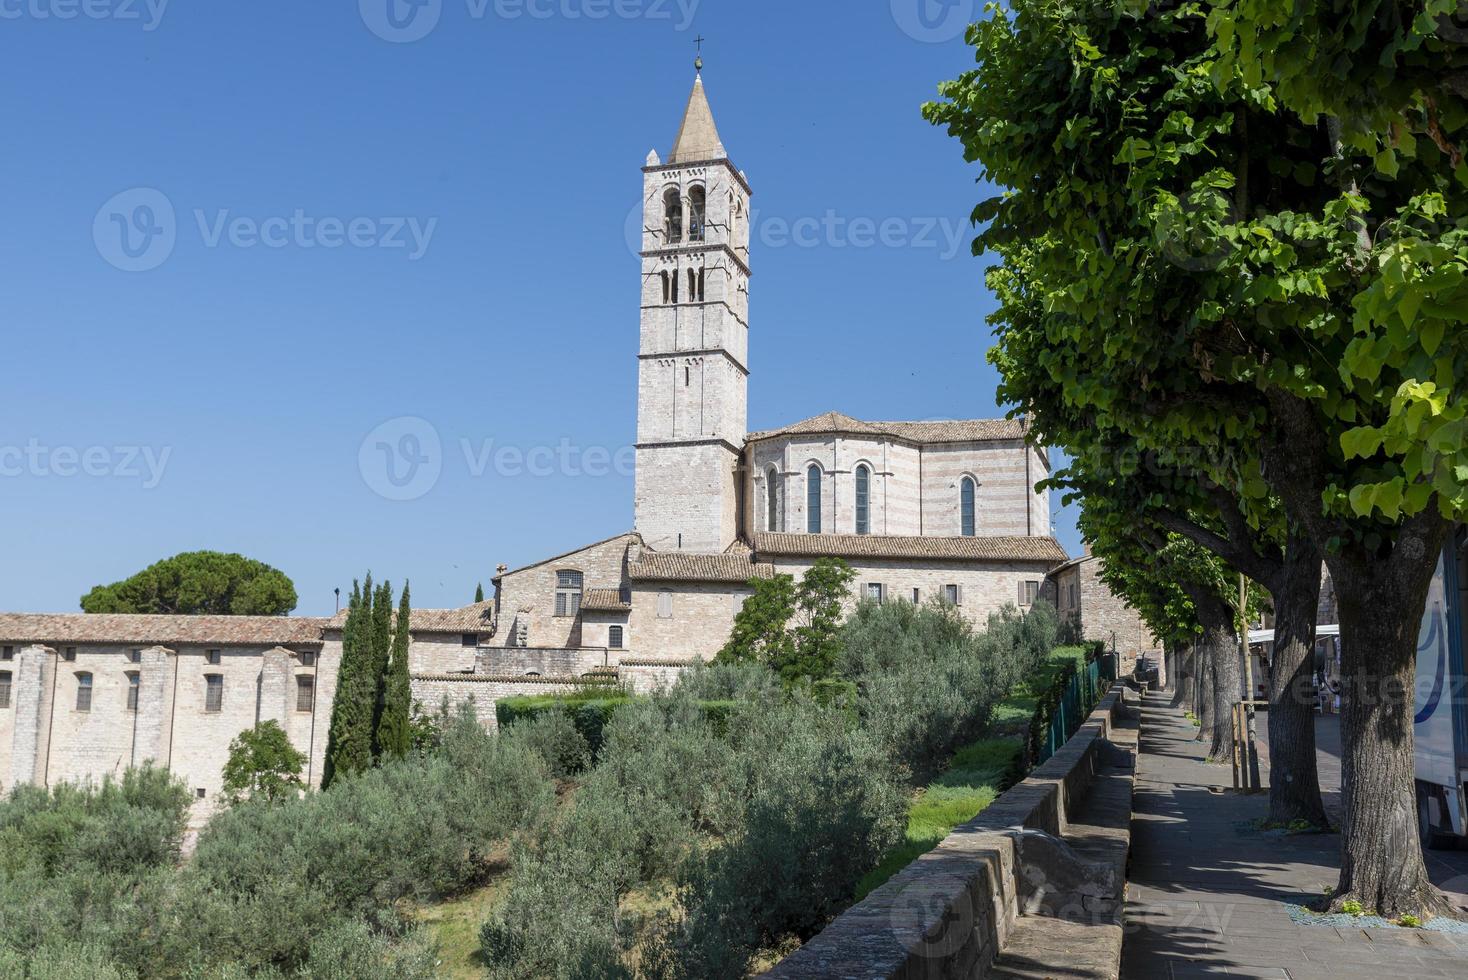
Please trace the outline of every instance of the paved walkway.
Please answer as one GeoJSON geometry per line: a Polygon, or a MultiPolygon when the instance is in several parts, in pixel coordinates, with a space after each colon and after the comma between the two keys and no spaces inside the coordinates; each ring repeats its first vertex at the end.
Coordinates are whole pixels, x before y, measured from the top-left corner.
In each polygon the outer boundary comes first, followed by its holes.
{"type": "MultiPolygon", "coordinates": [[[[1207,764],[1194,727],[1159,693],[1143,702],[1142,747],[1135,793],[1122,980],[1196,980],[1219,977],[1269,978],[1276,980],[1378,980],[1383,977],[1468,978],[1468,936],[1415,930],[1342,928],[1297,925],[1289,917],[1285,903],[1301,904],[1337,881],[1339,845],[1338,835],[1267,835],[1250,829],[1249,822],[1267,813],[1267,799],[1232,793],[1230,767],[1207,764]]],[[[1428,860],[1433,877],[1454,892],[1465,891],[1461,861],[1428,860]]],[[[1322,780],[1338,779],[1327,732],[1323,737],[1322,780]]],[[[1323,786],[1329,806],[1338,786],[1323,786]]]]}

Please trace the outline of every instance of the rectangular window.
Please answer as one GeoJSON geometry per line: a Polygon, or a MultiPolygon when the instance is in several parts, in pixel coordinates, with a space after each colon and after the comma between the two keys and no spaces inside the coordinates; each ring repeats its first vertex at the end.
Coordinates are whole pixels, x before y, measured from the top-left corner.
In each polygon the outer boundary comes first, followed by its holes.
{"type": "Polygon", "coordinates": [[[622,649],[624,639],[623,628],[619,625],[613,625],[609,627],[608,636],[608,647],[611,649],[622,649]]]}
{"type": "Polygon", "coordinates": [[[1032,580],[1021,582],[1020,589],[1020,604],[1028,606],[1033,605],[1038,597],[1039,587],[1039,582],[1032,580]]]}
{"type": "Polygon", "coordinates": [[[224,684],[224,679],[222,675],[205,675],[206,684],[205,711],[211,713],[217,713],[222,711],[222,699],[224,684]]]}
{"type": "Polygon", "coordinates": [[[314,710],[314,678],[307,676],[297,676],[297,711],[309,713],[314,710]]]}
{"type": "Polygon", "coordinates": [[[921,589],[916,587],[912,589],[912,603],[915,605],[919,605],[921,600],[921,589]]]}
{"type": "Polygon", "coordinates": [[[478,634],[472,633],[467,633],[462,635],[461,640],[461,645],[465,647],[477,647],[478,643],[478,634]]]}
{"type": "Polygon", "coordinates": [[[76,659],[76,647],[72,646],[64,648],[62,656],[63,661],[70,662],[74,662],[76,659]]]}
{"type": "Polygon", "coordinates": [[[310,668],[316,665],[317,653],[308,651],[299,654],[299,659],[302,666],[310,668]]]}
{"type": "Polygon", "coordinates": [[[92,701],[92,675],[88,673],[78,673],[77,677],[78,685],[76,699],[76,710],[80,712],[90,712],[92,701]]]}
{"type": "Polygon", "coordinates": [[[138,710],[140,683],[140,675],[136,672],[129,672],[126,674],[128,681],[128,685],[126,699],[126,710],[134,712],[138,710]]]}
{"type": "Polygon", "coordinates": [[[14,647],[7,645],[0,649],[0,661],[11,661],[14,657],[14,647]]]}
{"type": "Polygon", "coordinates": [[[949,584],[945,586],[945,598],[948,603],[955,606],[961,604],[961,590],[958,584],[949,584]]]}
{"type": "Polygon", "coordinates": [[[142,649],[131,649],[128,653],[128,662],[135,664],[141,663],[142,649]]]}
{"type": "Polygon", "coordinates": [[[883,584],[879,583],[868,583],[866,587],[866,597],[870,600],[879,603],[883,601],[885,593],[883,584]]]}
{"type": "Polygon", "coordinates": [[[8,672],[0,672],[0,709],[9,708],[11,701],[12,675],[8,672]]]}
{"type": "Polygon", "coordinates": [[[204,800],[207,794],[205,788],[196,788],[195,792],[197,800],[204,800]]]}
{"type": "Polygon", "coordinates": [[[575,617],[579,612],[581,603],[583,583],[583,574],[577,571],[557,571],[557,589],[555,601],[555,616],[560,617],[575,617]]]}
{"type": "Polygon", "coordinates": [[[672,617],[672,602],[673,596],[671,590],[661,590],[658,595],[658,601],[657,612],[658,618],[667,619],[672,617]]]}
{"type": "Polygon", "coordinates": [[[216,649],[206,651],[206,662],[210,665],[219,665],[221,662],[221,651],[216,649]]]}

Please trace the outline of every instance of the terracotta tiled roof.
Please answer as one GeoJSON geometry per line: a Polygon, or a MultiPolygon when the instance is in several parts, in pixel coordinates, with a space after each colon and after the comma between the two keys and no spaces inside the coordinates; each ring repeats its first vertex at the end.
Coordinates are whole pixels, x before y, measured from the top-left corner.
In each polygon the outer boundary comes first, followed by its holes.
{"type": "Polygon", "coordinates": [[[328,619],[307,617],[131,615],[122,614],[0,614],[0,639],[8,644],[41,643],[49,645],[76,643],[107,643],[141,645],[296,646],[320,645],[328,619]]]}
{"type": "MultiPolygon", "coordinates": [[[[493,610],[493,601],[486,601],[455,609],[412,609],[410,618],[411,632],[416,633],[464,633],[488,631],[493,610]]],[[[329,620],[329,628],[340,630],[346,622],[347,610],[342,610],[329,620]]]]}
{"type": "Polygon", "coordinates": [[[772,578],[775,572],[771,564],[753,562],[750,553],[737,551],[721,554],[697,554],[666,552],[655,552],[644,550],[639,561],[629,564],[628,575],[634,581],[691,581],[743,583],[752,578],[772,578]]]}
{"type": "Polygon", "coordinates": [[[582,611],[596,611],[619,612],[631,609],[630,598],[625,598],[620,589],[590,589],[585,592],[581,606],[582,611]]]}
{"type": "Polygon", "coordinates": [[[751,442],[779,436],[818,434],[837,434],[887,436],[919,443],[932,443],[1010,440],[1024,439],[1026,434],[1024,421],[1007,419],[990,419],[935,421],[864,422],[838,412],[830,412],[781,428],[751,433],[746,438],[751,442]]]}
{"type": "Polygon", "coordinates": [[[1066,552],[1053,537],[1006,536],[932,537],[774,533],[755,534],[754,547],[758,557],[826,557],[896,559],[934,559],[968,561],[1029,561],[1059,563],[1069,560],[1066,552]]]}

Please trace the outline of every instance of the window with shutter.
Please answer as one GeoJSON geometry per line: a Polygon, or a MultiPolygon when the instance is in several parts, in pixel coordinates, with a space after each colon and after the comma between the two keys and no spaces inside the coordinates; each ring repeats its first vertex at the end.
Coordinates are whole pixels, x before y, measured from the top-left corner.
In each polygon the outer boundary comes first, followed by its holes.
{"type": "Polygon", "coordinates": [[[672,618],[672,592],[669,590],[661,590],[658,595],[658,600],[657,613],[658,617],[663,619],[672,618]]]}
{"type": "Polygon", "coordinates": [[[11,704],[12,676],[10,672],[0,672],[0,709],[10,708],[11,704]]]}
{"type": "Polygon", "coordinates": [[[222,711],[222,698],[224,683],[223,675],[206,675],[205,679],[206,683],[205,711],[209,713],[217,713],[222,711]]]}
{"type": "Polygon", "coordinates": [[[93,679],[91,673],[78,673],[76,676],[78,684],[76,699],[76,710],[80,712],[90,712],[92,703],[93,679]]]}
{"type": "Polygon", "coordinates": [[[297,676],[297,711],[309,713],[314,710],[314,678],[309,676],[297,676]]]}
{"type": "Polygon", "coordinates": [[[961,595],[958,584],[949,584],[945,586],[945,598],[948,603],[955,606],[959,604],[961,595]]]}

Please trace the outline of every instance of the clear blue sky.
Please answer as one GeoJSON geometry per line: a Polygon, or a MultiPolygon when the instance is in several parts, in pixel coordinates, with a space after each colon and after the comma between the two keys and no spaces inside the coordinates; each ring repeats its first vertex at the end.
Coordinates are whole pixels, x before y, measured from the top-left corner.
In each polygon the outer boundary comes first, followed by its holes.
{"type": "MultiPolygon", "coordinates": [[[[0,78],[5,92],[0,297],[5,372],[0,431],[0,609],[68,612],[84,591],[184,549],[235,550],[282,568],[298,583],[301,614],[331,612],[334,589],[366,570],[412,584],[417,605],[462,605],[501,561],[514,567],[631,527],[631,475],[602,460],[634,440],[638,267],[627,234],[648,149],[667,155],[693,78],[694,36],[705,35],[705,81],[725,146],[755,187],[749,424],[758,430],[834,409],[871,420],[998,416],[985,315],[994,305],[968,247],[976,175],[955,141],[921,121],[918,107],[972,60],[955,27],[978,0],[882,0],[870,3],[707,0],[458,0],[212,3],[110,0],[6,0],[0,7],[0,78]],[[364,477],[359,450],[377,425],[403,415],[427,420],[442,445],[436,484],[412,501],[385,500],[364,477]],[[552,449],[519,471],[505,450],[552,449]]],[[[1075,552],[1074,516],[1056,508],[1057,534],[1075,552]]]]}

